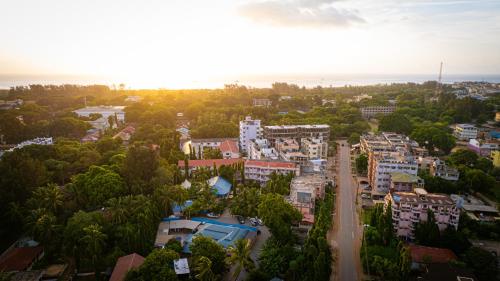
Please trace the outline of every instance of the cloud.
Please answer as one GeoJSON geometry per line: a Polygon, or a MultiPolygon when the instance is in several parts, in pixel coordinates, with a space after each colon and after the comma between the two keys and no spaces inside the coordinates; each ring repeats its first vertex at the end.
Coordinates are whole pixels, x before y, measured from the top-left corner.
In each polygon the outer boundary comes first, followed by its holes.
{"type": "Polygon", "coordinates": [[[341,0],[267,0],[259,2],[248,3],[239,7],[239,14],[256,22],[270,25],[281,26],[325,27],[344,27],[359,23],[363,23],[366,21],[359,16],[357,10],[341,9],[334,7],[334,3],[341,0]]]}

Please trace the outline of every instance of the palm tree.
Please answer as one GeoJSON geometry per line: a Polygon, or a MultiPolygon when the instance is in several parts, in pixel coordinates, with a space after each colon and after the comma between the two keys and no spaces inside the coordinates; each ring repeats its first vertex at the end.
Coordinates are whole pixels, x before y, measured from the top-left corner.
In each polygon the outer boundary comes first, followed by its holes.
{"type": "Polygon", "coordinates": [[[129,216],[130,215],[130,211],[129,206],[126,205],[122,197],[118,198],[112,198],[108,200],[107,204],[109,207],[108,209],[110,213],[111,220],[113,224],[121,224],[125,222],[129,216]]]}
{"type": "Polygon", "coordinates": [[[160,209],[163,210],[165,215],[168,215],[172,208],[173,204],[182,204],[188,198],[188,194],[185,189],[178,185],[164,185],[154,190],[154,197],[160,209]]]}
{"type": "Polygon", "coordinates": [[[198,272],[195,276],[196,279],[202,281],[215,281],[217,276],[213,273],[211,269],[212,265],[212,261],[208,258],[204,256],[202,256],[197,260],[195,268],[195,272],[198,272]]]}
{"type": "Polygon", "coordinates": [[[235,280],[237,279],[242,270],[248,271],[254,268],[254,263],[250,256],[251,250],[251,244],[249,239],[240,239],[235,242],[235,245],[228,248],[228,251],[230,255],[227,260],[230,265],[236,265],[235,271],[233,276],[235,280]]]}
{"type": "Polygon", "coordinates": [[[107,237],[102,231],[102,227],[97,224],[91,224],[83,229],[85,234],[81,240],[82,244],[85,245],[85,251],[87,252],[88,258],[90,258],[91,262],[94,267],[95,274],[98,275],[98,269],[99,261],[103,252],[103,248],[105,247],[105,241],[107,237]]]}
{"type": "Polygon", "coordinates": [[[56,184],[50,183],[47,186],[38,188],[33,192],[32,200],[31,201],[33,205],[39,208],[44,208],[51,211],[52,213],[57,214],[59,210],[64,204],[64,196],[60,188],[56,184]]]}

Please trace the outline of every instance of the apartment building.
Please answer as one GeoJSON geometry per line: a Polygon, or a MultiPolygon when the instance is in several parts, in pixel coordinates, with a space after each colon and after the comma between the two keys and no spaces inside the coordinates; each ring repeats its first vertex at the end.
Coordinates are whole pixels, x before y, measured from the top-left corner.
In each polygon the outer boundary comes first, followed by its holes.
{"type": "Polygon", "coordinates": [[[429,171],[432,176],[438,177],[451,181],[458,181],[459,177],[459,173],[458,169],[449,166],[443,161],[439,159],[436,159],[432,164],[429,171]]]}
{"type": "Polygon", "coordinates": [[[414,190],[416,188],[423,188],[424,186],[424,180],[419,177],[415,175],[405,173],[397,172],[393,172],[391,173],[390,174],[390,192],[410,192],[414,190]]]}
{"type": "Polygon", "coordinates": [[[496,151],[499,150],[499,145],[497,142],[493,141],[488,141],[488,142],[476,139],[470,139],[468,145],[467,144],[468,149],[473,151],[477,154],[481,156],[486,157],[490,156],[492,151],[496,151]]]}
{"type": "Polygon", "coordinates": [[[455,127],[454,132],[454,136],[459,140],[469,141],[471,139],[475,139],[477,138],[478,130],[474,125],[468,124],[457,124],[455,127]]]}
{"type": "Polygon", "coordinates": [[[289,139],[291,138],[299,140],[303,138],[321,138],[324,142],[328,142],[330,134],[330,125],[281,125],[279,126],[264,126],[263,131],[263,137],[269,140],[272,145],[274,145],[278,139],[289,139]]]}
{"type": "Polygon", "coordinates": [[[253,120],[250,116],[246,116],[245,119],[239,122],[239,141],[240,149],[245,152],[247,151],[248,143],[250,140],[259,139],[261,136],[261,121],[259,120],[253,120]]]}
{"type": "Polygon", "coordinates": [[[310,174],[296,177],[292,181],[290,187],[290,195],[289,197],[290,203],[302,213],[303,218],[299,226],[300,227],[310,228],[314,222],[315,200],[319,198],[324,198],[326,181],[325,177],[317,174],[310,174]]]}
{"type": "Polygon", "coordinates": [[[273,147],[272,147],[267,139],[254,139],[256,140],[251,140],[248,142],[247,151],[247,155],[248,159],[259,160],[277,160],[279,157],[278,151],[273,147]]]}
{"type": "Polygon", "coordinates": [[[388,115],[393,113],[396,109],[396,107],[392,105],[388,105],[390,106],[372,106],[362,107],[361,110],[362,117],[367,119],[370,118],[374,117],[378,115],[388,115]]]}
{"type": "Polygon", "coordinates": [[[309,160],[320,159],[325,159],[327,158],[328,148],[328,143],[324,142],[322,139],[316,138],[305,138],[301,139],[301,149],[303,153],[307,156],[309,160]]]}
{"type": "Polygon", "coordinates": [[[300,145],[297,140],[290,138],[286,139],[277,139],[275,142],[275,147],[279,154],[280,153],[291,152],[291,151],[296,152],[300,151],[300,145]]]}
{"type": "Polygon", "coordinates": [[[246,179],[250,180],[254,180],[258,182],[263,185],[269,180],[270,175],[274,172],[278,174],[285,174],[292,173],[296,175],[296,176],[300,176],[300,166],[294,163],[288,162],[279,161],[259,160],[245,160],[244,174],[246,179]]]}
{"type": "Polygon", "coordinates": [[[370,157],[371,162],[369,166],[368,175],[369,182],[372,187],[377,193],[385,194],[390,191],[391,173],[396,172],[403,173],[416,176],[418,172],[418,164],[414,157],[403,151],[399,151],[397,152],[388,152],[373,154],[370,157]]]}
{"type": "Polygon", "coordinates": [[[387,194],[385,198],[385,206],[391,206],[394,230],[398,236],[408,240],[414,240],[414,235],[415,225],[420,222],[427,221],[427,210],[430,209],[434,212],[435,219],[439,229],[442,231],[449,226],[453,227],[457,230],[459,221],[460,210],[453,201],[450,196],[443,194],[437,194],[429,193],[421,188],[417,188],[412,192],[395,192],[387,194]]]}

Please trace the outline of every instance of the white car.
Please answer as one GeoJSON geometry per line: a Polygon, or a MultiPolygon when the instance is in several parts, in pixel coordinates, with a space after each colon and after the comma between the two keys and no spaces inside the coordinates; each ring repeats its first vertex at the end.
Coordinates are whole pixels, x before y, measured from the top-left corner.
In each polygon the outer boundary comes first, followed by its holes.
{"type": "Polygon", "coordinates": [[[210,213],[209,214],[208,212],[207,217],[212,218],[219,218],[220,215],[216,214],[212,212],[210,213]]]}

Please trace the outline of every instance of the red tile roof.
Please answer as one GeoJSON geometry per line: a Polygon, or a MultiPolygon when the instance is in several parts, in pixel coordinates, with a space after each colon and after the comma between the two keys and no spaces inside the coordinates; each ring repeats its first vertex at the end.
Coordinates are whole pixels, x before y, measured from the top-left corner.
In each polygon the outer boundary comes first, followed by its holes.
{"type": "Polygon", "coordinates": [[[427,263],[425,262],[434,263],[447,263],[452,260],[457,260],[456,256],[451,250],[442,248],[438,248],[430,247],[415,245],[410,245],[410,251],[413,262],[422,263],[427,263]]]}
{"type": "Polygon", "coordinates": [[[122,281],[125,279],[127,272],[140,266],[144,263],[144,257],[141,256],[135,253],[129,255],[120,257],[117,261],[110,278],[110,281],[122,281]]]}
{"type": "Polygon", "coordinates": [[[222,153],[227,152],[235,153],[239,153],[239,149],[237,144],[235,141],[227,140],[226,140],[219,145],[219,148],[222,153]]]}
{"type": "MultiPolygon", "coordinates": [[[[223,165],[231,165],[236,163],[240,163],[244,160],[240,158],[235,158],[237,159],[213,159],[193,160],[188,160],[188,165],[190,168],[203,167],[213,167],[214,163],[217,167],[219,167],[223,165]]],[[[179,160],[178,163],[178,167],[184,167],[184,160],[179,160]]]]}
{"type": "Polygon", "coordinates": [[[268,161],[254,160],[248,160],[245,162],[245,166],[256,166],[268,168],[287,168],[291,169],[296,168],[296,164],[291,162],[268,161]]]}
{"type": "Polygon", "coordinates": [[[32,264],[38,260],[39,256],[43,254],[43,246],[37,246],[35,247],[25,247],[13,248],[8,251],[0,260],[0,271],[6,271],[4,272],[15,271],[23,271],[28,269],[32,264]]]}

